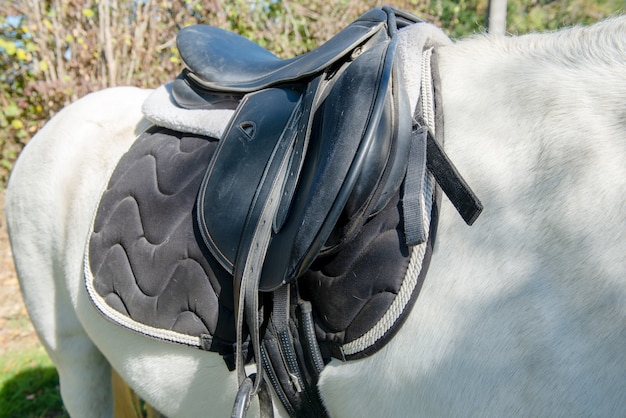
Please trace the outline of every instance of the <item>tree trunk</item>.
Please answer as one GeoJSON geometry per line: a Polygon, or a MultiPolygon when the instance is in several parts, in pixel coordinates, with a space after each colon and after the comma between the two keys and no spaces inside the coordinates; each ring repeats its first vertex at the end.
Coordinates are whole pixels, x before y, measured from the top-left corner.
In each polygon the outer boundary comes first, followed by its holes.
{"type": "Polygon", "coordinates": [[[487,27],[488,33],[495,35],[504,35],[506,32],[506,20],[507,4],[507,0],[489,0],[488,8],[487,13],[487,27]]]}

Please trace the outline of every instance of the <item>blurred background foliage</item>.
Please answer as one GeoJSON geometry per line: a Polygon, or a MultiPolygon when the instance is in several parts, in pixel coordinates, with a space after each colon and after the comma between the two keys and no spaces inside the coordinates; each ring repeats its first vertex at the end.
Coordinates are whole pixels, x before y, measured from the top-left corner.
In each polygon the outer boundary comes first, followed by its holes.
{"type": "MultiPolygon", "coordinates": [[[[214,25],[242,34],[284,58],[303,53],[323,42],[364,12],[373,7],[388,4],[411,12],[442,27],[453,39],[484,31],[488,0],[389,0],[384,2],[367,0],[115,0],[1,0],[0,5],[0,191],[5,187],[11,168],[20,151],[36,131],[59,109],[89,92],[115,85],[133,85],[153,88],[174,78],[182,68],[174,42],[176,34],[183,26],[199,23],[214,25]]],[[[514,34],[550,30],[577,23],[588,24],[624,10],[624,0],[507,0],[507,32],[514,34]]]]}

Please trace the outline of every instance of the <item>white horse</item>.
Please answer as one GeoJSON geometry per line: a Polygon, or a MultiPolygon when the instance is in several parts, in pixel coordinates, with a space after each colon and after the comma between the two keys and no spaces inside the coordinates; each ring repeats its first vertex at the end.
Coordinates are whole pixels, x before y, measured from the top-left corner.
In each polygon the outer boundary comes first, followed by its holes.
{"type": "MultiPolygon", "coordinates": [[[[617,417],[626,414],[626,15],[583,28],[573,28],[549,34],[506,37],[477,36],[439,49],[446,150],[486,207],[473,227],[467,227],[444,197],[440,218],[438,240],[426,282],[408,320],[388,345],[370,358],[344,363],[334,360],[322,372],[319,389],[330,415],[339,417],[472,416],[580,416],[617,417]]],[[[108,322],[91,306],[83,281],[83,255],[97,201],[115,163],[147,124],[139,110],[149,91],[132,88],[115,88],[92,94],[71,105],[55,116],[25,148],[12,174],[7,199],[7,214],[12,246],[26,304],[37,332],[59,372],[63,399],[68,411],[77,418],[112,415],[111,368],[115,369],[141,397],[169,417],[228,416],[237,390],[236,374],[228,372],[220,355],[146,338],[108,322]]],[[[275,401],[276,415],[286,415],[275,401]]]]}

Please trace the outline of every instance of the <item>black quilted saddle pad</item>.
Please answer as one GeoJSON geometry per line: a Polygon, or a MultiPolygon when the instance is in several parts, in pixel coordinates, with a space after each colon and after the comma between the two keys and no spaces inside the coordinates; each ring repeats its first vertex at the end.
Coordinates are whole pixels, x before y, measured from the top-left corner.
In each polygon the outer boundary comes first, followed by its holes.
{"type": "MultiPolygon", "coordinates": [[[[115,323],[158,339],[194,346],[228,355],[233,353],[236,338],[232,278],[211,255],[200,236],[196,222],[196,198],[205,172],[218,143],[215,139],[155,127],[141,135],[119,162],[110,179],[94,218],[92,233],[85,258],[85,275],[88,292],[94,304],[102,314],[115,323]]],[[[382,212],[367,222],[354,240],[344,245],[339,251],[317,259],[297,283],[301,296],[312,303],[317,338],[323,352],[342,358],[367,354],[390,338],[412,306],[424,277],[416,274],[407,285],[405,278],[410,263],[418,270],[429,261],[429,245],[407,248],[404,241],[400,198],[398,194],[382,212]],[[362,343],[347,351],[345,347],[358,342],[379,325],[384,316],[387,328],[378,330],[373,343],[362,343]],[[401,312],[388,318],[391,305],[401,312]]]]}

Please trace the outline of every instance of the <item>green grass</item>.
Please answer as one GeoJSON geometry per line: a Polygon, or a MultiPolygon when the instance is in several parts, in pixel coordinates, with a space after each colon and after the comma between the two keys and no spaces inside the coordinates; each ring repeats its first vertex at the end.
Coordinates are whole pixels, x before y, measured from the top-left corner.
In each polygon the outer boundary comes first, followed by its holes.
{"type": "Polygon", "coordinates": [[[0,355],[0,418],[44,418],[69,417],[63,407],[59,391],[58,374],[43,348],[36,347],[18,351],[11,351],[0,355]]]}

